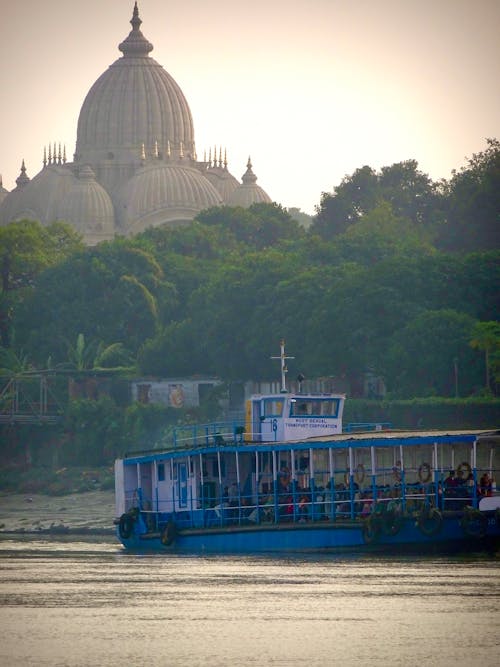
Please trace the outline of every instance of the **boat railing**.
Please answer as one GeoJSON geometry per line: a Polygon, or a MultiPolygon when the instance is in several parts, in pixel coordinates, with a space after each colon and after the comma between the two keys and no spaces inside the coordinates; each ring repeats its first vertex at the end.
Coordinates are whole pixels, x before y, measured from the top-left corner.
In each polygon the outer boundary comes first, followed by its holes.
{"type": "MultiPolygon", "coordinates": [[[[243,444],[246,425],[240,420],[232,421],[218,421],[205,424],[195,424],[179,426],[173,430],[173,449],[185,449],[200,446],[207,447],[215,445],[220,446],[227,444],[243,444]]],[[[343,432],[348,433],[379,431],[392,429],[392,422],[350,422],[343,428],[343,432]]],[[[259,425],[254,423],[253,432],[259,433],[259,425]]]]}
{"type": "MultiPolygon", "coordinates": [[[[380,470],[359,486],[352,475],[346,478],[347,471],[342,471],[347,482],[337,484],[332,487],[315,486],[313,479],[307,488],[301,488],[295,481],[287,490],[276,483],[265,482],[265,491],[261,487],[258,493],[245,493],[240,489],[236,497],[230,500],[222,488],[212,496],[206,496],[202,488],[196,500],[189,491],[182,509],[171,499],[160,499],[152,497],[145,497],[141,490],[137,489],[126,494],[125,503],[127,511],[137,509],[143,518],[145,532],[159,531],[172,519],[179,528],[192,528],[241,525],[249,526],[264,523],[288,523],[326,521],[354,521],[362,520],[375,513],[382,513],[391,510],[408,517],[416,516],[425,508],[434,507],[442,511],[464,511],[467,506],[477,508],[481,498],[487,495],[497,495],[496,489],[481,489],[478,483],[473,487],[461,484],[451,489],[444,484],[447,472],[434,470],[434,477],[428,480],[406,483],[404,471],[400,479],[385,483],[387,470],[380,470]]],[[[473,474],[477,480],[484,471],[476,470],[473,474]]]]}
{"type": "Polygon", "coordinates": [[[205,447],[227,444],[242,443],[245,430],[243,423],[239,421],[223,422],[221,421],[204,424],[179,426],[174,429],[173,440],[175,449],[180,449],[200,446],[205,447]]]}
{"type": "Polygon", "coordinates": [[[392,422],[351,422],[343,427],[343,432],[348,433],[359,432],[382,431],[392,429],[392,422]]]}

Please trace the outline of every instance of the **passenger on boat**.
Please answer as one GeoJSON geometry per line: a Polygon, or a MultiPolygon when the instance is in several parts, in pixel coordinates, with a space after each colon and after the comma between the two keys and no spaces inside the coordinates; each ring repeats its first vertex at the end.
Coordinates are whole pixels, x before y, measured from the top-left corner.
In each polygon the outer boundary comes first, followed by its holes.
{"type": "Polygon", "coordinates": [[[492,496],[492,481],[488,472],[486,472],[481,476],[480,480],[478,492],[481,497],[488,497],[492,496]]]}
{"type": "Polygon", "coordinates": [[[239,505],[239,496],[238,485],[233,481],[228,488],[227,498],[228,496],[229,516],[232,518],[237,517],[238,513],[236,509],[239,505]]]}
{"type": "Polygon", "coordinates": [[[371,513],[372,509],[372,500],[370,496],[369,492],[366,492],[362,494],[362,503],[361,516],[364,518],[368,517],[371,513]]]}
{"type": "Polygon", "coordinates": [[[301,495],[298,506],[298,521],[302,523],[306,521],[309,516],[308,499],[306,495],[301,495]]]}
{"type": "Polygon", "coordinates": [[[457,487],[459,484],[459,480],[456,478],[454,469],[449,471],[448,477],[444,480],[445,488],[449,490],[449,489],[453,489],[457,487]]]}

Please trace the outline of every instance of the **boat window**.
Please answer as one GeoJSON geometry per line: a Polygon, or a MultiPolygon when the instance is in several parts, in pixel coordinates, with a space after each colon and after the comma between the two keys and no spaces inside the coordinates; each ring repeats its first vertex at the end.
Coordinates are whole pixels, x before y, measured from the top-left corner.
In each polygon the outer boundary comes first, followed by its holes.
{"type": "Polygon", "coordinates": [[[283,410],[283,399],[265,399],[263,402],[263,417],[281,417],[283,410]]]}
{"type": "Polygon", "coordinates": [[[298,417],[303,416],[320,416],[337,417],[338,415],[339,399],[308,399],[298,399],[292,402],[290,415],[298,417]]]}

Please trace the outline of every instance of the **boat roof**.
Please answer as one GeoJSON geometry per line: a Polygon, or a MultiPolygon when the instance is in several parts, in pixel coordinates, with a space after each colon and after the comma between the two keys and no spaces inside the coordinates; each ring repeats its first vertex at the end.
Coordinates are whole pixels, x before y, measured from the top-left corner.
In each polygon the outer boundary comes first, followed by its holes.
{"type": "Polygon", "coordinates": [[[474,429],[468,430],[445,430],[441,429],[429,430],[388,429],[387,429],[378,431],[370,430],[371,431],[346,432],[329,436],[312,436],[307,438],[307,442],[313,442],[324,441],[328,442],[355,441],[368,439],[373,440],[410,439],[414,438],[423,439],[427,439],[447,437],[448,438],[469,436],[476,437],[483,435],[499,433],[499,431],[487,431],[474,429]]]}
{"type": "Polygon", "coordinates": [[[312,447],[316,449],[342,449],[346,447],[366,448],[371,446],[386,447],[421,445],[471,443],[476,440],[498,442],[500,438],[500,431],[488,431],[482,430],[437,430],[415,431],[401,430],[387,431],[374,431],[358,433],[347,433],[329,436],[319,436],[299,440],[283,442],[250,442],[201,445],[195,445],[191,447],[169,448],[150,450],[141,452],[136,451],[126,454],[124,458],[128,464],[213,453],[222,452],[230,452],[281,451],[293,449],[302,450],[312,447]]]}

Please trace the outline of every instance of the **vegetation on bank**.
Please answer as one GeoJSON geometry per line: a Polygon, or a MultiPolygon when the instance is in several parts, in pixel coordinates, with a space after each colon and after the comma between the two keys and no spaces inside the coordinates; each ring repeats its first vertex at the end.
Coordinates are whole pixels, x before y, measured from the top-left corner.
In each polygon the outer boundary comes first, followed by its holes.
{"type": "Polygon", "coordinates": [[[64,420],[56,427],[0,426],[0,442],[2,459],[59,469],[63,466],[106,466],[117,453],[166,438],[177,421],[216,418],[216,398],[197,412],[171,412],[158,406],[129,405],[127,379],[140,376],[173,377],[211,374],[227,382],[276,378],[276,362],[269,359],[283,336],[294,359],[292,372],[314,377],[331,377],[350,389],[346,412],[351,410],[357,422],[378,419],[409,427],[463,427],[499,419],[495,400],[500,380],[500,247],[498,219],[500,208],[500,143],[489,139],[485,150],[473,156],[449,181],[432,182],[413,159],[376,170],[365,165],[346,178],[330,193],[323,193],[310,227],[304,228],[281,206],[259,204],[247,209],[224,207],[202,211],[192,223],[175,229],[155,228],[129,239],[120,238],[88,248],[71,227],[59,222],[44,228],[27,220],[0,227],[0,372],[6,377],[39,369],[61,370],[58,391],[71,397],[64,404],[64,420]],[[107,396],[77,391],[79,382],[92,383],[92,374],[107,373],[112,379],[107,396]],[[375,387],[371,394],[372,403],[357,407],[353,399],[364,395],[366,374],[382,379],[387,391],[383,398],[375,387]]]}

